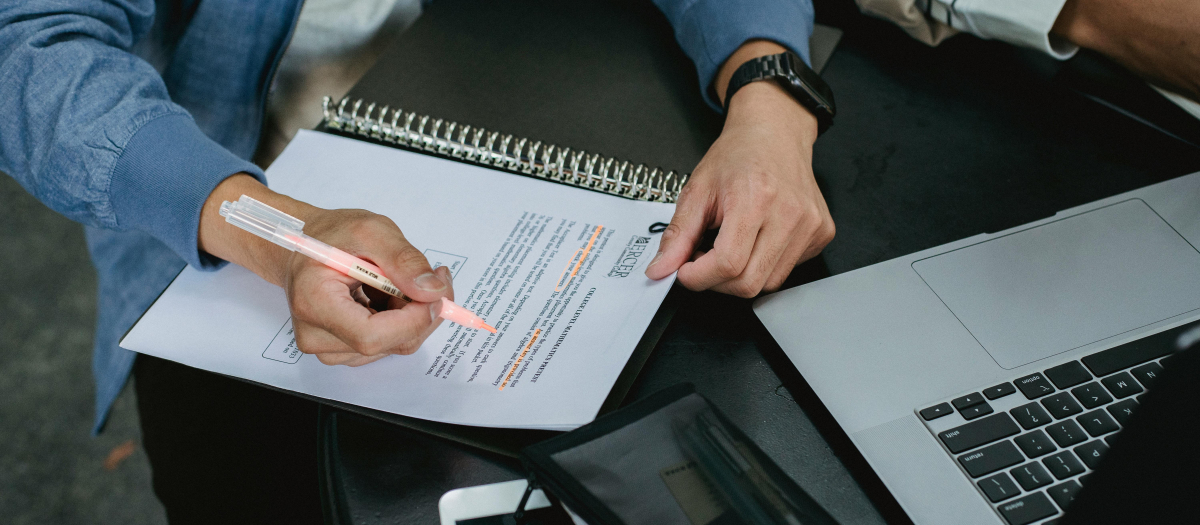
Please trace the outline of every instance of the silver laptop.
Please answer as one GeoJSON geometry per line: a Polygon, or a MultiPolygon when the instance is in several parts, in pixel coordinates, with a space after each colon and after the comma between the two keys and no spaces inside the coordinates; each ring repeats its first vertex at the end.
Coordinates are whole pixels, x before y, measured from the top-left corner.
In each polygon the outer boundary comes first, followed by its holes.
{"type": "Polygon", "coordinates": [[[755,312],[907,513],[918,524],[1054,523],[1113,440],[1182,338],[1196,337],[1200,316],[1200,172],[1064,211],[1046,219],[998,233],[980,235],[801,286],[758,299],[755,312]]]}

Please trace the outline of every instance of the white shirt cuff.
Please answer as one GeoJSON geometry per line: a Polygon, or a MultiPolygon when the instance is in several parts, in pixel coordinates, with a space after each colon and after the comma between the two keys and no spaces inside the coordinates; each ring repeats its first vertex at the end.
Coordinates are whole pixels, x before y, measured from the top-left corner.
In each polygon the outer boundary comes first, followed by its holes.
{"type": "Polygon", "coordinates": [[[1064,60],[1073,56],[1079,50],[1077,46],[1050,32],[1066,0],[930,0],[944,9],[953,27],[968,31],[982,38],[1001,40],[1013,44],[1040,50],[1056,58],[1064,60]]]}

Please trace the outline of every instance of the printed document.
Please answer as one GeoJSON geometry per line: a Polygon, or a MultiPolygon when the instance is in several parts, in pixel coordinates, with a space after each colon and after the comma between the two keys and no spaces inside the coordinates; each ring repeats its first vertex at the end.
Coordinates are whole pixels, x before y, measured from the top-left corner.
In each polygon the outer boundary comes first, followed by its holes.
{"type": "Polygon", "coordinates": [[[496,335],[444,321],[415,354],[390,356],[362,367],[328,366],[297,348],[284,291],[235,264],[210,273],[187,267],[121,342],[121,347],[203,369],[320,397],[412,417],[454,424],[507,428],[570,429],[592,421],[675,279],[649,280],[643,270],[657,251],[661,234],[650,233],[651,224],[670,221],[675,205],[630,200],[547,181],[312,131],[301,131],[266,173],[272,189],[324,208],[364,208],[390,217],[434,267],[447,266],[453,275],[455,301],[498,329],[496,335]]]}

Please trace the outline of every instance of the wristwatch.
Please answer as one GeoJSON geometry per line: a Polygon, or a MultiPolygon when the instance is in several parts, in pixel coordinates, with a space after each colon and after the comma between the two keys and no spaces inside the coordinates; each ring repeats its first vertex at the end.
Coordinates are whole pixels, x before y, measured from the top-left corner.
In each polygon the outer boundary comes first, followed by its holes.
{"type": "Polygon", "coordinates": [[[734,94],[742,87],[754,81],[773,79],[803,106],[817,117],[819,133],[823,133],[831,125],[836,111],[832,92],[827,84],[794,53],[785,52],[778,54],[759,57],[745,62],[734,73],[727,87],[724,104],[727,110],[734,94]]]}

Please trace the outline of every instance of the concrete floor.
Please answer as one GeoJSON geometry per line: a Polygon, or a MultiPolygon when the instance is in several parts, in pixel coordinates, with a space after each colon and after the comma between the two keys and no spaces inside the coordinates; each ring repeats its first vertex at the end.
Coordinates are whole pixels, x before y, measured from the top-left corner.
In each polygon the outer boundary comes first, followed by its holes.
{"type": "Polygon", "coordinates": [[[90,363],[95,316],[96,278],[85,248],[82,227],[46,208],[6,175],[0,173],[0,522],[12,524],[166,524],[165,515],[151,488],[149,463],[140,446],[140,431],[134,394],[128,386],[118,401],[105,433],[95,438],[90,436],[94,397],[90,363]],[[133,454],[107,468],[105,462],[116,448],[128,448],[131,441],[133,454]]]}

